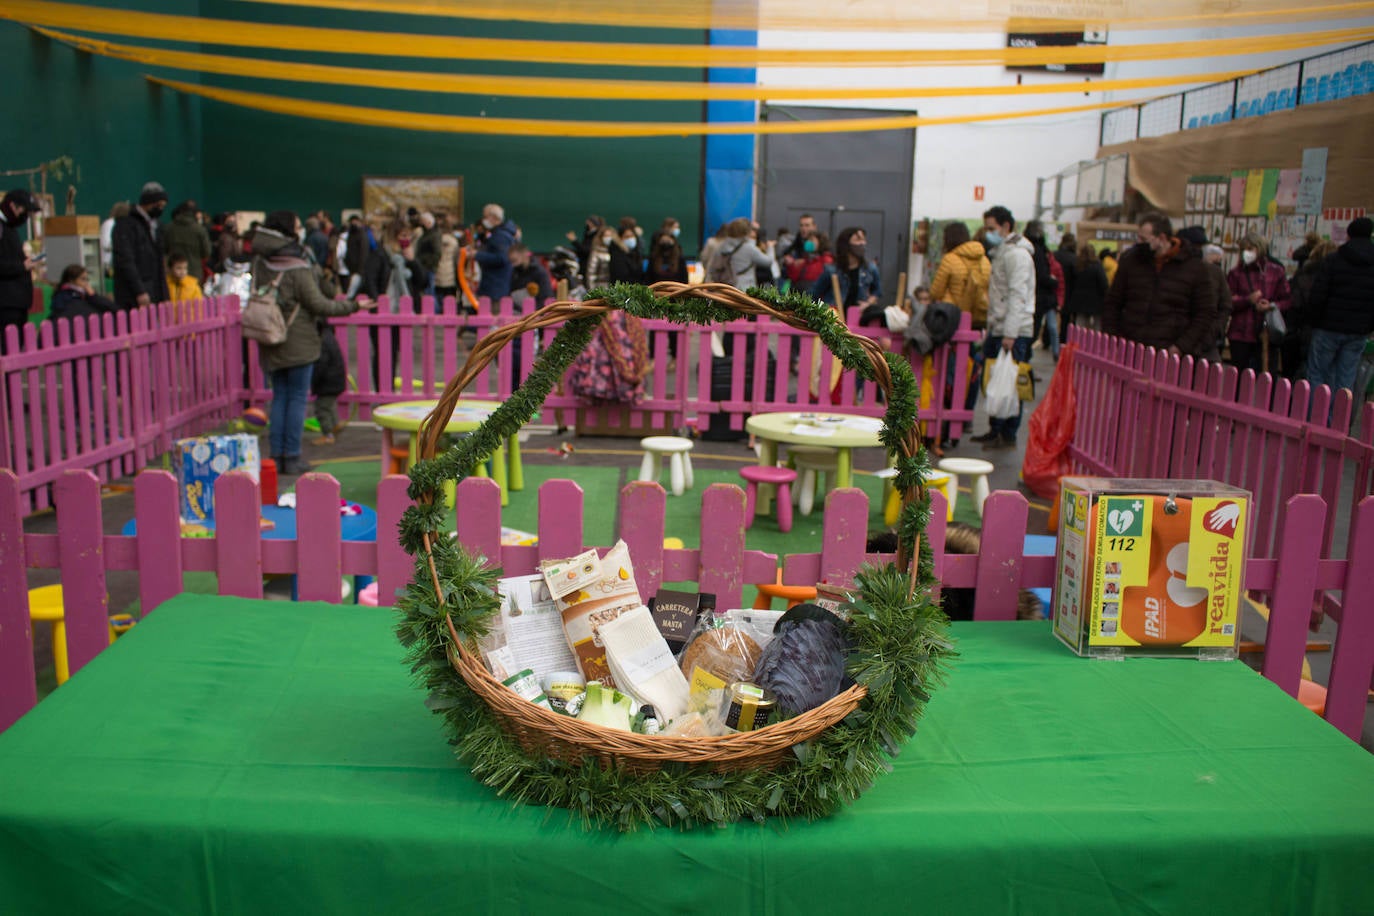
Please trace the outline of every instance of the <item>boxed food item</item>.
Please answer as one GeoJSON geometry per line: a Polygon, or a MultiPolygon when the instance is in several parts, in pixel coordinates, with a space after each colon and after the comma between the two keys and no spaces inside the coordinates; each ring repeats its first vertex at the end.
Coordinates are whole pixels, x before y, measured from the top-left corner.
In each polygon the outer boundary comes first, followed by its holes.
{"type": "Polygon", "coordinates": [[[173,447],[173,461],[180,497],[180,514],[183,521],[193,523],[212,520],[214,516],[213,494],[215,481],[221,476],[231,471],[247,471],[255,481],[259,480],[261,464],[259,442],[255,435],[241,434],[202,437],[178,440],[173,447]]]}
{"type": "Polygon", "coordinates": [[[1054,634],[1081,655],[1108,658],[1132,655],[1188,656],[1211,659],[1234,659],[1238,654],[1243,567],[1248,545],[1251,493],[1220,482],[1080,477],[1062,478],[1054,599],[1054,634]]]}
{"type": "Polygon", "coordinates": [[[599,632],[601,627],[628,611],[642,605],[635,580],[627,545],[621,540],[598,560],[594,552],[567,560],[545,561],[540,567],[561,615],[565,637],[574,654],[580,674],[589,681],[598,680],[610,687],[616,686],[606,658],[606,651],[599,632]]]}
{"type": "Polygon", "coordinates": [[[657,595],[649,601],[648,606],[655,624],[674,655],[679,654],[692,634],[705,600],[708,610],[714,608],[714,595],[660,589],[657,595]]]}

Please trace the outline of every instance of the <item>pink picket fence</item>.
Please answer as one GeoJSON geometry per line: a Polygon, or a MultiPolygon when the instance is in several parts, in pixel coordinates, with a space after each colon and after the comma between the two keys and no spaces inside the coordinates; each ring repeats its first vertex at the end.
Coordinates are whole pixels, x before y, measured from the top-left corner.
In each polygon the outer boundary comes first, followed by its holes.
{"type": "MultiPolygon", "coordinates": [[[[1278,556],[1290,499],[1299,493],[1318,493],[1332,510],[1343,503],[1352,510],[1374,491],[1374,403],[1364,404],[1359,439],[1349,435],[1354,404],[1350,390],[1312,389],[1305,380],[1295,383],[1266,373],[1238,372],[1235,367],[1182,358],[1115,337],[1074,328],[1070,339],[1079,347],[1074,359],[1074,384],[1078,407],[1071,456],[1081,472],[1114,477],[1219,480],[1251,491],[1255,498],[1253,553],[1261,557],[1278,556]]],[[[1319,534],[1323,552],[1343,549],[1345,531],[1332,512],[1319,534]]]]}
{"type": "MultiPolygon", "coordinates": [[[[145,471],[135,481],[136,536],[105,535],[98,480],[92,472],[66,471],[56,483],[57,534],[24,534],[20,485],[14,474],[0,470],[0,731],[14,722],[36,703],[34,649],[27,607],[27,569],[58,569],[63,583],[70,669],[77,671],[108,646],[107,572],[136,571],[144,614],[181,592],[184,571],[216,572],[219,594],[262,599],[264,574],[295,575],[300,599],[339,603],[341,576],[376,575],[383,605],[409,580],[411,564],[392,533],[409,503],[406,477],[383,478],[377,491],[378,542],[345,542],[341,537],[338,482],[324,474],[306,474],[297,485],[298,530],[312,533],[308,540],[268,540],[260,537],[258,489],[249,476],[236,472],[221,478],[216,487],[216,536],[207,540],[180,537],[176,481],[165,471],[145,471]]],[[[1327,558],[1320,547],[1326,507],[1319,495],[1301,495],[1288,499],[1277,559],[1251,558],[1244,569],[1247,588],[1272,594],[1263,674],[1292,696],[1298,689],[1312,595],[1323,588],[1366,597],[1374,588],[1374,498],[1363,500],[1355,511],[1348,559],[1327,558]]],[[[744,549],[745,496],[736,485],[712,484],[701,493],[701,548],[664,548],[666,496],[659,484],[633,482],[619,494],[618,530],[629,546],[641,595],[654,595],[662,582],[696,582],[726,607],[739,606],[746,584],[774,581],[779,563],[773,554],[744,549]]],[[[945,555],[943,499],[937,491],[929,536],[935,548],[935,574],[944,587],[976,588],[975,620],[1013,620],[1019,589],[1053,585],[1054,558],[1024,554],[1028,502],[1017,492],[994,492],[985,503],[982,549],[979,555],[945,555]]],[[[538,544],[502,547],[500,491],[490,479],[466,479],[457,487],[457,538],[511,575],[534,572],[540,559],[569,556],[585,549],[583,491],[571,480],[551,480],[539,488],[538,544]]],[[[826,500],[821,551],[782,557],[783,582],[790,584],[849,583],[865,555],[869,504],[861,489],[834,490],[826,500]]],[[[1374,605],[1351,601],[1335,643],[1325,718],[1358,741],[1374,662],[1374,605]]]]}
{"type": "Polygon", "coordinates": [[[0,465],[15,471],[31,512],[51,505],[50,487],[66,469],[89,469],[106,481],[132,474],[170,449],[174,440],[215,428],[239,411],[225,381],[243,375],[237,301],[228,298],[173,306],[169,304],[85,319],[6,328],[8,356],[0,357],[0,465]]]}
{"type": "MultiPolygon", "coordinates": [[[[62,320],[11,332],[9,355],[0,358],[0,465],[16,472],[30,512],[51,506],[51,486],[65,470],[88,469],[106,482],[132,474],[169,450],[175,439],[207,433],[242,412],[243,406],[271,401],[255,347],[242,342],[237,298],[225,297],[175,308],[167,304],[87,321],[62,320]]],[[[876,416],[883,412],[871,385],[862,389],[854,373],[844,371],[831,391],[832,357],[813,334],[762,318],[719,326],[730,358],[726,386],[712,385],[713,360],[696,358],[710,351],[710,329],[684,327],[664,321],[647,321],[653,364],[642,404],[623,408],[593,407],[562,388],[547,398],[540,420],[545,423],[632,435],[696,424],[704,429],[712,416],[723,415],[729,428],[739,431],[750,413],[827,407],[876,416]]],[[[378,310],[333,320],[349,371],[350,389],[340,400],[342,409],[365,421],[379,404],[437,397],[476,341],[519,318],[509,298],[472,316],[461,312],[451,297],[439,305],[426,298],[417,312],[407,297],[393,314],[385,298],[378,310]]],[[[953,340],[925,361],[914,357],[911,365],[936,396],[926,398],[921,413],[929,431],[946,421],[957,438],[973,414],[963,407],[967,373],[955,372],[951,407],[941,396],[948,362],[965,367],[977,336],[966,321],[953,340]]],[[[469,396],[506,401],[557,327],[525,333],[478,376],[469,396]]],[[[890,339],[888,331],[854,327],[857,334],[890,339]]]]}

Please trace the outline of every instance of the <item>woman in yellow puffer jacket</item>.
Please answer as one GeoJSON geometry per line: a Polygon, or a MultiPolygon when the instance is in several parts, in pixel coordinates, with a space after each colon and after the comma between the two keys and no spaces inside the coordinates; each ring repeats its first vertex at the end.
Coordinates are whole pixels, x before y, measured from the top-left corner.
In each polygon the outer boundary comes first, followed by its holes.
{"type": "MultiPolygon", "coordinates": [[[[951,222],[945,226],[943,236],[943,255],[930,288],[932,299],[952,303],[970,315],[973,329],[981,330],[986,327],[991,266],[982,243],[972,239],[967,225],[961,222],[951,222]]],[[[968,380],[964,407],[970,411],[974,407],[980,387],[977,380],[981,375],[983,356],[981,348],[973,347],[965,370],[968,380]]],[[[958,445],[958,437],[950,435],[950,424],[944,424],[934,450],[938,453],[958,445]]],[[[946,405],[951,406],[956,368],[954,359],[949,359],[946,381],[946,405]]]]}
{"type": "Polygon", "coordinates": [[[981,243],[972,240],[967,226],[961,222],[951,222],[944,228],[943,243],[943,255],[930,288],[931,297],[936,301],[950,302],[971,315],[973,329],[986,327],[990,273],[990,262],[981,243]]]}

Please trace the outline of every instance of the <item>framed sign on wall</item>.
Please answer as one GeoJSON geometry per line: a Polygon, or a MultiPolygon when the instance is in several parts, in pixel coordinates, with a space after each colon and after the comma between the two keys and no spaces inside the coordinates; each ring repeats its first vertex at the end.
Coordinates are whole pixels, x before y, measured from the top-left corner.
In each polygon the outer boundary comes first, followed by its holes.
{"type": "Polygon", "coordinates": [[[364,218],[369,224],[380,225],[405,214],[410,207],[440,215],[448,215],[456,222],[461,221],[463,212],[462,176],[364,176],[362,180],[364,218]]]}

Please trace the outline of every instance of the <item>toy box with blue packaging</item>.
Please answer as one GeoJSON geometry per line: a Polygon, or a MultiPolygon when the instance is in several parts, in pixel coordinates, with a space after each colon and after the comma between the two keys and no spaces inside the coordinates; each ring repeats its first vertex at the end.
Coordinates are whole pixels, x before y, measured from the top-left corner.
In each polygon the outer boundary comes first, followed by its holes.
{"type": "Polygon", "coordinates": [[[196,523],[213,520],[214,514],[213,494],[215,481],[221,476],[231,471],[247,471],[257,482],[261,466],[258,438],[247,433],[177,440],[173,450],[173,461],[180,497],[180,512],[183,522],[196,523]]]}
{"type": "Polygon", "coordinates": [[[1061,486],[1054,608],[1054,633],[1080,655],[1107,658],[1141,655],[1187,656],[1208,659],[1232,659],[1238,656],[1243,577],[1252,500],[1250,492],[1216,481],[1064,477],[1061,486]]]}

